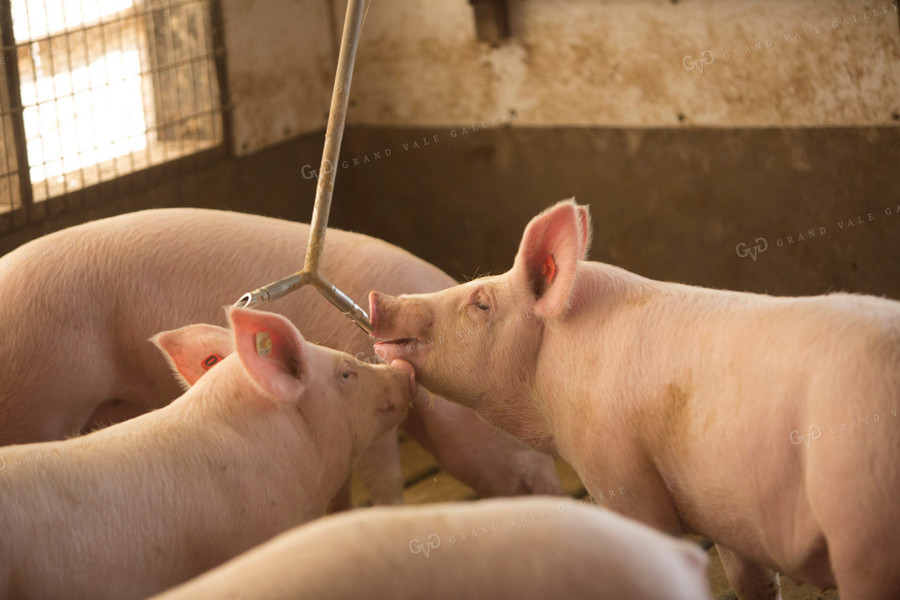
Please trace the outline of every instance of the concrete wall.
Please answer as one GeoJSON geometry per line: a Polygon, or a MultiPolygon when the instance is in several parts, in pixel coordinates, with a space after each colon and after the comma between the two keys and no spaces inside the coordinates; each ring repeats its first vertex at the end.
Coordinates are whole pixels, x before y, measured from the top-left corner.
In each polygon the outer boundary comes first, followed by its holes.
{"type": "Polygon", "coordinates": [[[856,125],[888,124],[900,107],[900,44],[896,1],[869,3],[857,0],[755,0],[510,0],[512,38],[495,48],[475,40],[472,10],[466,0],[380,0],[373,5],[366,24],[352,93],[358,104],[351,117],[353,123],[376,125],[455,125],[516,111],[520,126],[577,126],[670,127],[685,124],[724,127],[856,125]]]}
{"type": "Polygon", "coordinates": [[[573,196],[590,207],[594,218],[594,242],[589,258],[618,265],[648,277],[714,287],[791,295],[814,294],[845,290],[900,298],[900,168],[900,128],[780,129],[711,129],[491,128],[462,135],[460,129],[411,129],[355,128],[345,139],[346,156],[358,158],[390,149],[390,157],[340,171],[331,221],[339,226],[371,232],[410,249],[460,279],[488,272],[501,273],[510,267],[525,225],[533,215],[559,199],[573,196]]]}
{"type": "MultiPolygon", "coordinates": [[[[356,127],[346,133],[345,156],[359,159],[339,172],[331,218],[332,225],[380,236],[429,260],[458,279],[509,269],[527,219],[552,203],[570,195],[591,206],[595,228],[591,259],[612,263],[653,278],[724,288],[793,295],[845,290],[900,297],[900,128],[836,129],[671,130],[501,127],[462,134],[460,129],[396,129],[356,127]],[[754,260],[747,249],[765,245],[754,260]],[[381,159],[362,162],[377,150],[381,159]]],[[[316,180],[304,175],[303,165],[318,165],[323,136],[313,134],[242,158],[229,158],[125,191],[89,212],[69,212],[43,226],[0,238],[0,256],[30,238],[64,226],[140,208],[187,205],[252,212],[303,221],[310,219],[316,180]]]]}
{"type": "MultiPolygon", "coordinates": [[[[390,126],[447,126],[476,123],[515,114],[517,126],[677,127],[690,125],[720,127],[875,126],[900,121],[900,31],[897,2],[886,0],[873,4],[858,0],[678,0],[510,0],[511,37],[496,47],[476,40],[474,14],[468,0],[377,0],[367,12],[352,89],[351,125],[390,126]]],[[[223,0],[231,97],[234,110],[234,152],[241,156],[325,126],[346,0],[311,0],[223,0]]]]}
{"type": "Polygon", "coordinates": [[[320,129],[326,125],[337,56],[331,3],[327,0],[223,0],[224,34],[227,53],[227,73],[233,121],[233,152],[240,157],[320,129]]]}

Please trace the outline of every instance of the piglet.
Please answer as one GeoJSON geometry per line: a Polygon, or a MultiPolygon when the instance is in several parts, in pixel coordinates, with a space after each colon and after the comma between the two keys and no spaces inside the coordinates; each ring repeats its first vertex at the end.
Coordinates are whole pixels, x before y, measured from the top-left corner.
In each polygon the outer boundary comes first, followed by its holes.
{"type": "Polygon", "coordinates": [[[399,423],[417,391],[412,369],[402,360],[379,366],[364,364],[346,354],[307,343],[287,318],[274,314],[235,308],[229,313],[233,332],[209,325],[195,325],[157,335],[155,341],[184,379],[194,386],[170,405],[95,433],[63,441],[3,447],[0,457],[0,598],[59,599],[143,598],[191,578],[292,527],[324,514],[328,503],[347,476],[352,463],[369,444],[399,423]]]}
{"type": "Polygon", "coordinates": [[[326,518],[288,532],[200,577],[162,595],[154,600],[192,600],[198,598],[245,598],[257,600],[335,600],[365,598],[430,598],[436,600],[476,598],[631,600],[712,600],[705,575],[706,556],[698,546],[677,540],[607,510],[561,498],[535,497],[423,506],[374,508],[326,518]]]}
{"type": "Polygon", "coordinates": [[[779,593],[774,571],[824,587],[838,587],[842,600],[900,598],[900,512],[896,507],[900,491],[900,418],[900,303],[882,298],[845,294],[800,298],[781,298],[653,281],[606,264],[585,261],[592,230],[588,209],[566,200],[534,218],[526,228],[512,270],[502,275],[482,278],[437,293],[394,297],[373,292],[370,297],[371,316],[383,358],[410,360],[421,383],[445,397],[475,409],[482,417],[544,452],[558,454],[571,463],[594,496],[612,488],[626,491],[609,498],[608,507],[666,531],[698,533],[716,542],[730,582],[739,598],[776,598],[779,593]]]}

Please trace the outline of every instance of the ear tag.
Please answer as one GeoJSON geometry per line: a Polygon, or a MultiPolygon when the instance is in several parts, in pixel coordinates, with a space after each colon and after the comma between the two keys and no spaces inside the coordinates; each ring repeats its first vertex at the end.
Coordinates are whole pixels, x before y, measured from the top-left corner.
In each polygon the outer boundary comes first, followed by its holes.
{"type": "Polygon", "coordinates": [[[202,361],[201,365],[204,371],[207,371],[220,362],[224,358],[217,354],[213,353],[208,356],[202,361]]]}
{"type": "Polygon", "coordinates": [[[554,280],[557,268],[554,258],[550,253],[541,268],[541,272],[545,279],[546,283],[550,284],[554,280]]]}
{"type": "Polygon", "coordinates": [[[256,332],[255,342],[256,340],[256,350],[258,355],[263,356],[270,354],[272,351],[272,345],[271,333],[264,331],[256,332]]]}

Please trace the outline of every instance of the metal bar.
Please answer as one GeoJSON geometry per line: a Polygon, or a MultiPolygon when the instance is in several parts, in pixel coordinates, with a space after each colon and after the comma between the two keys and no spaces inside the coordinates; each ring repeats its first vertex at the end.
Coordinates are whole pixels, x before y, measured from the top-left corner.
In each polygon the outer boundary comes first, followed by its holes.
{"type": "MultiPolygon", "coordinates": [[[[230,155],[234,155],[232,116],[230,92],[225,61],[225,44],[224,19],[220,0],[210,0],[210,21],[211,37],[208,41],[212,44],[213,63],[218,90],[218,106],[221,111],[221,123],[222,143],[230,155]]],[[[211,94],[214,109],[216,98],[211,94]]],[[[212,85],[212,78],[209,84],[212,85]]]]}
{"type": "Polygon", "coordinates": [[[324,245],[326,231],[347,111],[353,69],[366,8],[367,0],[350,0],[347,8],[328,123],[307,248],[303,270],[288,277],[248,293],[241,297],[234,306],[248,307],[274,300],[308,284],[312,285],[328,300],[369,335],[373,331],[367,313],[339,289],[318,273],[319,265],[324,245]]]}
{"type": "Polygon", "coordinates": [[[299,272],[292,275],[245,294],[235,304],[235,306],[244,307],[250,307],[256,305],[265,303],[279,298],[311,282],[308,272],[299,272]]]}
{"type": "Polygon", "coordinates": [[[33,200],[33,191],[30,176],[30,166],[28,162],[26,135],[24,124],[24,110],[21,99],[18,59],[18,47],[15,40],[11,12],[11,2],[0,2],[0,39],[2,43],[10,105],[9,112],[11,116],[16,160],[16,169],[19,179],[20,206],[24,207],[28,220],[32,220],[33,200]]]}
{"type": "Polygon", "coordinates": [[[348,107],[353,68],[355,61],[365,8],[366,0],[351,0],[348,4],[329,116],[322,159],[320,168],[304,270],[317,274],[321,253],[323,249],[343,133],[348,107]]]}
{"type": "Polygon", "coordinates": [[[373,328],[369,321],[368,316],[365,310],[357,305],[353,300],[319,274],[316,274],[316,277],[310,282],[317,290],[346,316],[369,335],[373,332],[373,328]]]}

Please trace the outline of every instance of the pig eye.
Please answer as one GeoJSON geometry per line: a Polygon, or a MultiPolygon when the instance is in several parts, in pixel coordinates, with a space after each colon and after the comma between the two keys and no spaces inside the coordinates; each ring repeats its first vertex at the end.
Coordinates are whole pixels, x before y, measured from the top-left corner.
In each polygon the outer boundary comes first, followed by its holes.
{"type": "Polygon", "coordinates": [[[357,373],[351,370],[344,370],[341,374],[341,378],[345,381],[350,380],[352,376],[353,377],[357,376],[357,373]]]}
{"type": "Polygon", "coordinates": [[[482,301],[476,301],[475,304],[477,308],[483,311],[486,311],[490,309],[490,306],[481,302],[482,301]]]}

